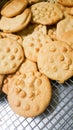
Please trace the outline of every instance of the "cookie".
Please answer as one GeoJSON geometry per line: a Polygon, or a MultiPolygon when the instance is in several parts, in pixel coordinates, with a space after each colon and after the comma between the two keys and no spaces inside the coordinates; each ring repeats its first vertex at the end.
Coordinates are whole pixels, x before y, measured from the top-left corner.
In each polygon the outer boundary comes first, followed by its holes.
{"type": "MultiPolygon", "coordinates": [[[[31,72],[36,72],[37,71],[37,67],[35,63],[27,59],[22,63],[22,64],[19,69],[18,69],[16,73],[9,75],[4,79],[2,90],[7,96],[8,94],[8,93],[11,82],[13,82],[13,79],[16,77],[14,76],[18,76],[21,72],[23,75],[26,71],[26,73],[33,71],[31,72]]],[[[12,87],[12,86],[11,85],[11,87],[12,87]]]]}
{"type": "Polygon", "coordinates": [[[23,73],[23,74],[21,73],[18,77],[17,75],[11,85],[13,86],[11,87],[10,88],[8,94],[8,98],[9,104],[13,111],[19,115],[25,117],[33,117],[37,116],[43,112],[45,111],[45,110],[48,106],[50,102],[52,93],[51,90],[51,85],[49,79],[44,75],[37,71],[37,72],[32,73],[32,71],[29,73],[23,73]]]}
{"type": "Polygon", "coordinates": [[[14,73],[20,65],[24,59],[24,53],[22,48],[18,43],[18,42],[12,39],[6,38],[0,38],[0,74],[5,74],[14,73]]]}
{"type": "Polygon", "coordinates": [[[60,41],[51,41],[53,42],[49,42],[49,44],[45,44],[40,50],[38,54],[38,60],[37,58],[38,67],[41,73],[43,73],[49,78],[53,80],[57,80],[58,82],[63,83],[72,76],[73,76],[73,50],[67,43],[60,41]]]}
{"type": "Polygon", "coordinates": [[[13,17],[21,13],[26,7],[28,3],[28,0],[11,0],[9,1],[5,4],[1,10],[1,15],[2,15],[9,18],[13,17]]]}
{"type": "Polygon", "coordinates": [[[19,32],[17,34],[21,36],[23,40],[24,38],[25,40],[25,36],[26,38],[29,34],[30,35],[35,32],[39,32],[45,34],[47,34],[47,27],[44,25],[38,24],[40,25],[36,24],[29,24],[26,28],[19,32]]]}
{"type": "Polygon", "coordinates": [[[54,4],[53,4],[46,2],[41,2],[36,4],[35,4],[30,7],[32,13],[32,17],[31,22],[34,23],[39,23],[45,25],[51,25],[55,23],[61,19],[63,18],[63,14],[60,8],[57,7],[59,6],[57,6],[54,4]]]}
{"type": "Polygon", "coordinates": [[[25,55],[28,59],[32,61],[37,62],[37,58],[38,54],[39,51],[42,46],[52,40],[50,38],[48,35],[46,35],[39,33],[34,33],[28,36],[23,40],[23,44],[22,45],[24,49],[25,55]]]}
{"type": "Polygon", "coordinates": [[[73,30],[73,17],[68,17],[62,20],[57,24],[57,28],[56,33],[57,39],[61,40],[62,39],[62,35],[65,34],[63,33],[71,30],[73,30]]]}
{"type": "Polygon", "coordinates": [[[69,6],[69,7],[73,6],[73,0],[58,0],[56,1],[65,6],[69,6]]]}
{"type": "Polygon", "coordinates": [[[61,40],[67,42],[70,46],[71,47],[73,48],[73,30],[69,31],[68,31],[64,33],[61,37],[61,40]]]}
{"type": "Polygon", "coordinates": [[[10,38],[17,41],[21,46],[22,43],[22,38],[18,35],[13,34],[9,33],[0,32],[0,38],[10,38]]]}
{"type": "Polygon", "coordinates": [[[4,79],[4,75],[0,75],[0,92],[1,92],[3,80],[4,79]]]}
{"type": "Polygon", "coordinates": [[[28,9],[26,9],[20,14],[12,18],[8,18],[4,16],[1,17],[0,24],[0,29],[4,31],[5,32],[17,32],[21,30],[27,26],[31,19],[31,13],[30,9],[26,8],[28,9]]]}

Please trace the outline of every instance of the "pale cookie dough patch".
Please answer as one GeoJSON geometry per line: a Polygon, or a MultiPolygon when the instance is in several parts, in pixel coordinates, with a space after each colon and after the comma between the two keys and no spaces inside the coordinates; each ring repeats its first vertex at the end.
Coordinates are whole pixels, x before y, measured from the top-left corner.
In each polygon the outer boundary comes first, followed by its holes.
{"type": "Polygon", "coordinates": [[[22,48],[18,43],[18,42],[12,39],[6,38],[0,38],[0,74],[7,74],[14,73],[20,65],[24,59],[24,53],[22,48]]]}
{"type": "Polygon", "coordinates": [[[21,72],[21,75],[15,77],[15,79],[12,83],[12,86],[14,87],[10,87],[8,94],[8,100],[10,105],[14,112],[15,112],[19,115],[23,116],[24,117],[32,117],[37,116],[43,112],[48,106],[50,102],[51,96],[51,85],[48,78],[44,75],[37,71],[38,72],[32,73],[32,70],[31,72],[22,74],[21,72]],[[25,78],[24,76],[25,74],[25,78]]]}
{"type": "Polygon", "coordinates": [[[58,82],[62,83],[66,80],[72,76],[73,76],[73,49],[68,45],[67,44],[67,43],[59,41],[52,41],[54,42],[49,42],[49,44],[45,44],[40,50],[38,56],[38,60],[37,60],[39,71],[40,69],[40,72],[44,73],[47,77],[51,78],[49,79],[60,81],[58,82]],[[44,58],[41,58],[42,57],[44,58]]]}
{"type": "Polygon", "coordinates": [[[17,32],[23,29],[27,26],[31,19],[31,13],[30,9],[26,8],[22,13],[14,17],[10,18],[8,18],[4,16],[1,17],[0,22],[0,29],[4,31],[5,32],[17,32]]]}
{"type": "Polygon", "coordinates": [[[28,3],[28,0],[11,0],[9,1],[5,4],[1,10],[1,15],[5,16],[6,17],[13,17],[21,13],[26,7],[28,3]]]}
{"type": "Polygon", "coordinates": [[[59,7],[54,4],[51,4],[47,2],[41,2],[36,4],[35,4],[30,7],[32,15],[32,17],[31,22],[34,23],[39,23],[45,25],[51,25],[55,23],[61,19],[63,18],[63,14],[60,8],[57,8],[59,7]]]}
{"type": "Polygon", "coordinates": [[[38,53],[41,47],[45,44],[51,41],[50,37],[47,35],[46,35],[39,33],[34,33],[30,35],[25,38],[23,42],[23,49],[24,47],[25,56],[30,60],[36,62],[37,60],[38,53]]]}
{"type": "Polygon", "coordinates": [[[57,39],[61,40],[62,38],[62,36],[64,33],[65,32],[73,30],[73,17],[68,17],[58,23],[57,26],[56,34],[57,38],[57,39]]]}

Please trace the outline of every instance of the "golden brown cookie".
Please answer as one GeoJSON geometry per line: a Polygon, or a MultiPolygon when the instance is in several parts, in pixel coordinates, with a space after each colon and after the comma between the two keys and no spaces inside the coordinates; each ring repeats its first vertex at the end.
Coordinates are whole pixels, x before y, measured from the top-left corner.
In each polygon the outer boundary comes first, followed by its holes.
{"type": "Polygon", "coordinates": [[[38,58],[37,63],[38,63],[38,67],[41,73],[43,73],[48,77],[53,80],[57,80],[58,82],[62,83],[72,76],[73,76],[73,50],[67,43],[60,41],[51,41],[53,42],[48,42],[50,43],[43,45],[38,54],[38,58]]]}
{"type": "Polygon", "coordinates": [[[27,26],[31,19],[31,13],[30,9],[26,8],[28,9],[26,9],[20,14],[12,18],[8,18],[4,16],[1,17],[0,24],[0,29],[4,31],[5,32],[17,32],[21,30],[27,26]]]}
{"type": "Polygon", "coordinates": [[[63,14],[60,8],[54,4],[53,4],[46,2],[42,2],[35,4],[30,7],[32,15],[32,17],[31,22],[34,23],[39,23],[45,25],[51,25],[57,22],[61,19],[63,18],[63,14]]]}
{"type": "Polygon", "coordinates": [[[32,61],[37,62],[37,59],[38,53],[41,47],[45,44],[51,41],[50,37],[47,35],[46,35],[39,33],[35,32],[37,33],[34,33],[30,35],[27,36],[24,40],[22,45],[24,49],[25,55],[28,59],[32,61]]]}
{"type": "Polygon", "coordinates": [[[14,39],[4,38],[0,38],[0,74],[7,74],[14,73],[21,64],[24,59],[24,53],[22,48],[17,41],[13,40],[14,39]]]}
{"type": "Polygon", "coordinates": [[[11,0],[9,1],[5,4],[1,10],[1,15],[6,16],[4,17],[9,17],[10,18],[15,16],[21,13],[26,7],[28,3],[28,0],[11,0]]]}
{"type": "Polygon", "coordinates": [[[73,17],[68,17],[62,20],[57,24],[57,28],[56,33],[57,39],[61,40],[62,38],[62,36],[64,33],[65,32],[73,30],[73,17]]]}
{"type": "Polygon", "coordinates": [[[12,88],[11,86],[8,92],[8,99],[10,107],[12,108],[14,112],[15,112],[19,115],[23,116],[24,117],[33,117],[37,116],[43,112],[48,106],[50,102],[52,92],[51,91],[51,85],[49,79],[44,75],[39,72],[38,71],[33,73],[32,71],[27,73],[26,72],[22,74],[22,72],[18,77],[17,75],[12,83],[12,88]]]}
{"type": "Polygon", "coordinates": [[[58,0],[56,1],[65,6],[70,6],[68,7],[73,6],[73,0],[58,0]]]}

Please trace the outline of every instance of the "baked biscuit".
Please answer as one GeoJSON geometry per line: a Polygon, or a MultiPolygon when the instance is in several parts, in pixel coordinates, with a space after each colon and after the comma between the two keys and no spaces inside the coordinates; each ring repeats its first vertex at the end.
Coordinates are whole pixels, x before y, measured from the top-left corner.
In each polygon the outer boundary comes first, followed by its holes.
{"type": "Polygon", "coordinates": [[[24,58],[24,53],[22,48],[17,41],[13,40],[14,39],[4,38],[0,38],[0,74],[7,74],[14,73],[21,64],[23,62],[24,58]]]}
{"type": "Polygon", "coordinates": [[[60,21],[57,25],[56,33],[57,39],[61,40],[62,39],[62,35],[65,34],[63,33],[71,30],[73,30],[73,17],[68,17],[60,21]]]}
{"type": "Polygon", "coordinates": [[[10,18],[15,16],[21,13],[26,7],[28,3],[28,0],[11,0],[9,1],[5,4],[1,10],[1,15],[6,16],[4,17],[9,17],[10,18]]]}
{"type": "Polygon", "coordinates": [[[13,18],[9,18],[2,16],[0,22],[0,29],[4,31],[5,32],[17,32],[21,30],[27,26],[31,19],[31,13],[30,8],[29,10],[28,8],[24,10],[21,14],[14,17],[13,18]]]}
{"type": "Polygon", "coordinates": [[[57,80],[58,82],[63,83],[72,76],[73,76],[73,50],[67,43],[60,41],[51,41],[53,42],[49,42],[48,44],[43,45],[38,54],[38,58],[37,63],[38,63],[38,67],[41,73],[43,73],[49,78],[53,80],[57,80]]]}
{"type": "Polygon", "coordinates": [[[42,2],[35,4],[30,7],[32,15],[32,17],[31,22],[34,23],[39,23],[45,25],[51,25],[57,22],[61,19],[63,18],[63,14],[60,8],[54,4],[53,4],[46,2],[42,2]]]}
{"type": "Polygon", "coordinates": [[[27,73],[26,72],[22,74],[22,72],[20,75],[16,76],[11,85],[12,87],[9,88],[8,95],[8,99],[10,107],[12,108],[14,112],[15,112],[19,115],[25,117],[33,117],[37,116],[43,112],[48,106],[50,102],[52,93],[51,90],[51,85],[49,79],[44,75],[39,72],[38,71],[33,73],[32,71],[27,73]]]}

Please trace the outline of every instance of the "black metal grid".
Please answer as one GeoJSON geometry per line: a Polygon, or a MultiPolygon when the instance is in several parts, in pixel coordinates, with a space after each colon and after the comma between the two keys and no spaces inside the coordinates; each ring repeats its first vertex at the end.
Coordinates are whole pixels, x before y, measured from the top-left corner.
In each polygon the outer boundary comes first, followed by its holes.
{"type": "Polygon", "coordinates": [[[56,82],[52,81],[51,80],[53,92],[52,99],[50,104],[44,113],[39,116],[35,118],[27,118],[21,117],[17,115],[13,112],[9,106],[5,95],[2,95],[0,98],[0,130],[73,130],[73,78],[70,79],[66,82],[64,84],[60,84],[56,82]]]}

